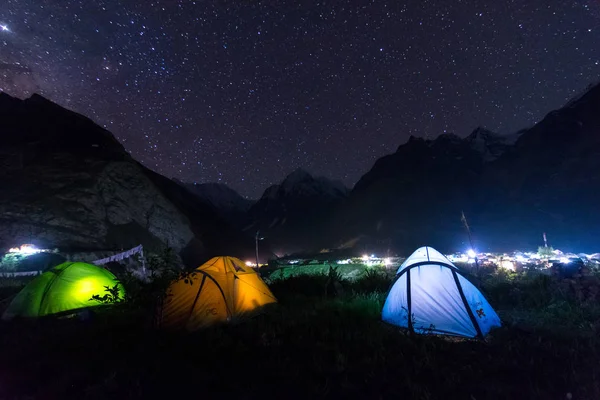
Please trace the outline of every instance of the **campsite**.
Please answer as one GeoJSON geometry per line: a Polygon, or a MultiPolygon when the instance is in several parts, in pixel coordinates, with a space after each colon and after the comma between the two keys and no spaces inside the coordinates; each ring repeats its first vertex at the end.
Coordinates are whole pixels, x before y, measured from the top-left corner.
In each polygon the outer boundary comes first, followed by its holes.
{"type": "MultiPolygon", "coordinates": [[[[589,399],[598,398],[600,307],[600,278],[595,275],[568,280],[533,272],[525,273],[489,269],[478,275],[467,268],[460,268],[459,274],[475,284],[501,318],[503,326],[495,328],[483,339],[441,335],[426,331],[418,334],[382,321],[382,311],[397,271],[380,266],[364,266],[360,276],[355,276],[353,268],[332,265],[324,272],[302,271],[303,265],[279,276],[276,270],[262,277],[276,302],[255,315],[202,329],[157,329],[156,296],[168,283],[159,277],[142,284],[130,275],[118,276],[125,289],[124,300],[88,308],[93,312],[57,317],[3,321],[0,330],[2,353],[0,398],[116,398],[181,397],[194,391],[214,397],[253,399],[266,396],[293,398],[321,397],[336,398],[524,398],[589,399]],[[344,271],[351,271],[350,278],[344,277],[344,271]]],[[[2,278],[1,299],[13,297],[31,277],[2,278]]],[[[217,277],[229,264],[233,274],[251,274],[238,259],[237,271],[227,257],[212,274],[217,277]]],[[[170,254],[165,251],[145,268],[164,268],[170,254]]],[[[188,285],[196,299],[208,301],[197,293],[199,285],[188,285]]],[[[208,293],[210,299],[217,292],[216,285],[208,293]]],[[[220,287],[226,288],[225,280],[218,280],[220,287]]],[[[413,308],[418,306],[417,298],[413,296],[413,308]]],[[[414,271],[411,277],[416,286],[414,271]]]]}
{"type": "Polygon", "coordinates": [[[600,1],[411,1],[368,1],[3,0],[0,15],[0,400],[209,399],[365,399],[482,400],[491,399],[600,400],[600,98],[598,29],[600,1]]]}

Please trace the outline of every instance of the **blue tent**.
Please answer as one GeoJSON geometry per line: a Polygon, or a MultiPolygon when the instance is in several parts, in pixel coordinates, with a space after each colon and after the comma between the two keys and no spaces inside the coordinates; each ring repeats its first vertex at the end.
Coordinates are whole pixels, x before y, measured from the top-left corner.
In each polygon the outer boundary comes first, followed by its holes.
{"type": "Polygon", "coordinates": [[[385,302],[382,313],[383,320],[391,324],[406,328],[413,332],[439,334],[468,337],[484,337],[492,328],[501,326],[499,317],[478,289],[460,274],[459,270],[447,258],[431,247],[422,247],[417,250],[400,266],[394,283],[385,302]]]}

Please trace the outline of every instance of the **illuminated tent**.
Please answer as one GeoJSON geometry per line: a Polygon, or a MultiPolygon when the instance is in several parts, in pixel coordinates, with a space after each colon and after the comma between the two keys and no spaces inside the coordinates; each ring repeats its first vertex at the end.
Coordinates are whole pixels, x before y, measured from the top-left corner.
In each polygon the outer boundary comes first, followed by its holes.
{"type": "Polygon", "coordinates": [[[264,305],[277,302],[275,298],[267,286],[253,269],[246,266],[241,260],[231,257],[215,257],[199,267],[188,276],[172,283],[169,288],[159,316],[160,325],[166,328],[192,331],[221,322],[226,322],[253,314],[261,309],[264,305]]]}
{"type": "Polygon", "coordinates": [[[417,333],[426,333],[483,338],[492,328],[501,326],[499,317],[478,289],[460,274],[459,270],[447,258],[431,247],[420,247],[398,269],[396,279],[389,293],[383,308],[382,317],[385,322],[405,328],[417,333]]]}
{"type": "Polygon", "coordinates": [[[107,270],[93,265],[80,262],[65,262],[38,276],[23,288],[12,301],[4,313],[2,319],[7,320],[17,317],[39,317],[87,307],[95,307],[103,304],[90,298],[95,295],[103,296],[107,294],[105,286],[112,288],[117,284],[120,290],[120,298],[124,297],[124,289],[113,274],[107,270]]]}

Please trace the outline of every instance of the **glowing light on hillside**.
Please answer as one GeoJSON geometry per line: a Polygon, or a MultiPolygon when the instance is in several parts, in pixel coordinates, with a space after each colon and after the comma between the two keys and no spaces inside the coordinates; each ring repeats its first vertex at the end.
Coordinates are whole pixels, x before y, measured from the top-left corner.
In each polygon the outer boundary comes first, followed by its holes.
{"type": "Polygon", "coordinates": [[[387,266],[391,265],[391,260],[388,256],[388,258],[384,258],[384,264],[387,266]]]}
{"type": "Polygon", "coordinates": [[[360,258],[364,261],[368,261],[369,259],[369,255],[366,254],[364,255],[360,258]]]}
{"type": "Polygon", "coordinates": [[[470,249],[467,251],[467,255],[471,258],[475,258],[477,254],[476,253],[473,249],[470,249]]]}
{"type": "Polygon", "coordinates": [[[10,253],[13,253],[25,255],[29,255],[39,253],[43,251],[44,250],[39,249],[33,245],[29,244],[24,244],[19,247],[15,248],[11,248],[7,251],[10,253]]]}
{"type": "Polygon", "coordinates": [[[502,260],[500,264],[500,267],[506,270],[513,271],[513,272],[517,270],[516,269],[515,266],[513,262],[508,260],[502,260]]]}
{"type": "Polygon", "coordinates": [[[255,267],[256,265],[257,264],[250,261],[247,261],[245,262],[246,266],[251,267],[255,267]]]}

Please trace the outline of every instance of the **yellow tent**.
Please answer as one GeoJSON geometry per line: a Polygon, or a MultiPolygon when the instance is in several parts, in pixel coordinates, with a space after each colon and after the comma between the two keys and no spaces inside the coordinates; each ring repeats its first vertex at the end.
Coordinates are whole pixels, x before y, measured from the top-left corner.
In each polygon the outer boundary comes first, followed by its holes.
{"type": "Polygon", "coordinates": [[[248,267],[239,259],[232,257],[215,257],[193,271],[191,275],[184,279],[173,282],[168,289],[166,298],[160,314],[160,325],[167,328],[177,329],[196,330],[220,322],[224,322],[251,314],[266,304],[277,302],[275,298],[267,286],[253,269],[248,267]]]}

